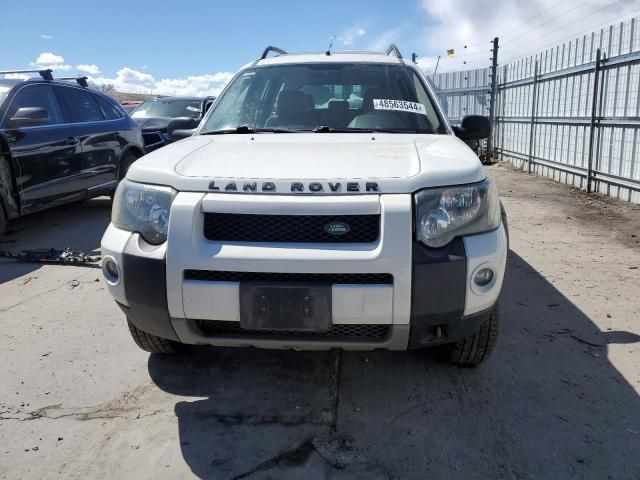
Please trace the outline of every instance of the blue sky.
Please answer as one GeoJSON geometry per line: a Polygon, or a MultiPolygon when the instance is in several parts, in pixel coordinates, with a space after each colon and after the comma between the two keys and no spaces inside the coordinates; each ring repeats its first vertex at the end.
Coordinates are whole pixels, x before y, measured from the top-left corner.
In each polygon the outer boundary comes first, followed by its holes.
{"type": "Polygon", "coordinates": [[[0,37],[4,46],[11,45],[11,49],[3,48],[2,63],[8,66],[23,66],[26,60],[33,61],[41,51],[50,51],[62,56],[70,63],[99,64],[101,69],[107,72],[125,65],[141,70],[145,65],[158,76],[178,76],[186,72],[199,73],[234,70],[255,57],[260,49],[269,44],[276,44],[293,51],[326,49],[331,35],[339,35],[354,26],[364,29],[366,33],[358,41],[359,46],[365,46],[389,28],[404,26],[406,31],[397,38],[402,39],[406,51],[418,46],[410,33],[423,26],[426,16],[417,1],[408,0],[385,1],[359,0],[326,0],[322,2],[288,1],[183,1],[159,2],[110,0],[103,2],[74,1],[0,0],[3,12],[9,12],[13,21],[1,23],[0,37]]]}
{"type": "Polygon", "coordinates": [[[2,22],[0,29],[0,44],[12,47],[3,49],[0,68],[28,67],[42,52],[51,53],[65,60],[59,64],[71,66],[67,73],[78,73],[77,65],[96,65],[101,76],[112,77],[123,67],[150,74],[157,79],[235,71],[245,63],[255,58],[266,45],[273,44],[291,51],[315,51],[326,49],[333,35],[337,36],[334,45],[338,50],[374,47],[387,36],[401,43],[406,54],[419,47],[419,42],[412,33],[422,28],[429,21],[419,1],[409,0],[391,2],[364,0],[310,2],[296,1],[260,1],[214,2],[210,1],[156,2],[111,0],[99,3],[100,9],[85,1],[50,1],[30,0],[21,2],[7,1],[0,11],[9,11],[13,22],[2,22]]]}
{"type": "Polygon", "coordinates": [[[273,44],[290,51],[317,51],[326,49],[335,34],[334,50],[383,49],[391,42],[396,42],[406,57],[416,51],[425,70],[433,70],[437,56],[452,48],[457,51],[453,58],[444,57],[440,64],[441,70],[487,66],[489,57],[489,43],[493,36],[504,34],[504,60],[526,49],[537,47],[571,33],[581,32],[638,8],[637,0],[622,0],[611,6],[611,0],[539,0],[535,3],[512,0],[397,0],[249,1],[160,1],[112,0],[97,3],[72,0],[0,0],[0,9],[4,18],[0,27],[0,69],[29,67],[34,65],[55,67],[57,74],[89,74],[97,83],[113,83],[117,88],[158,93],[216,93],[238,67],[255,58],[266,45],[273,44]]]}

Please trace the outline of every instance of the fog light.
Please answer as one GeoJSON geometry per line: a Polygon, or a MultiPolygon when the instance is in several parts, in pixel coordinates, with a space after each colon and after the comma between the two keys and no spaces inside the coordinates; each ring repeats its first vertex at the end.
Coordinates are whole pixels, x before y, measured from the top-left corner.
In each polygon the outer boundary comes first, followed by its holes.
{"type": "Polygon", "coordinates": [[[112,257],[108,257],[104,259],[102,266],[103,273],[108,283],[112,285],[116,285],[120,279],[120,274],[119,267],[116,261],[112,257]]]}
{"type": "Polygon", "coordinates": [[[492,269],[488,268],[482,268],[475,273],[474,278],[474,283],[481,287],[488,285],[492,281],[494,273],[492,269]]]}

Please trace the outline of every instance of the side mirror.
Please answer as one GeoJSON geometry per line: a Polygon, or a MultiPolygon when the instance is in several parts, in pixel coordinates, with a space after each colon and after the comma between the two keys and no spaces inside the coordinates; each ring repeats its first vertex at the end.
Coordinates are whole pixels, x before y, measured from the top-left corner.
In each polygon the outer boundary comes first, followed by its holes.
{"type": "Polygon", "coordinates": [[[192,136],[195,132],[196,128],[192,129],[178,129],[174,130],[169,134],[169,138],[173,141],[177,141],[192,136]]]}
{"type": "Polygon", "coordinates": [[[167,127],[167,134],[172,141],[175,141],[192,136],[199,123],[198,119],[187,117],[179,117],[171,120],[167,127]]]}
{"type": "Polygon", "coordinates": [[[478,115],[469,115],[464,117],[463,117],[459,125],[453,126],[454,133],[462,140],[478,140],[488,138],[490,135],[491,128],[489,119],[487,117],[478,115]]]}
{"type": "Polygon", "coordinates": [[[49,123],[50,119],[49,113],[44,108],[38,107],[23,107],[18,109],[9,121],[8,126],[14,128],[18,128],[28,126],[35,126],[49,123]]]}

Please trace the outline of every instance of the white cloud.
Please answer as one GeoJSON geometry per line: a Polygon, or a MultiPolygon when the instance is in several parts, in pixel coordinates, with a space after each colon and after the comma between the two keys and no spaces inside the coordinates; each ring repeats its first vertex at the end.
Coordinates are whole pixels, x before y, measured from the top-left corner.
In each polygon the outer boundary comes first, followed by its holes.
{"type": "Polygon", "coordinates": [[[346,29],[335,38],[344,46],[353,46],[358,37],[362,37],[366,34],[366,30],[360,26],[352,26],[346,29]]]}
{"type": "Polygon", "coordinates": [[[35,62],[37,64],[64,64],[64,57],[54,54],[50,52],[42,52],[38,57],[35,62]]]}
{"type": "MultiPolygon", "coordinates": [[[[187,96],[201,96],[212,95],[217,96],[235,73],[229,72],[220,72],[209,74],[186,76],[182,77],[157,79],[151,74],[126,66],[119,69],[114,77],[100,75],[101,71],[98,65],[91,63],[74,65],[77,71],[88,74],[90,82],[97,85],[112,84],[116,91],[134,93],[145,93],[187,96]]],[[[65,58],[52,52],[42,52],[31,65],[38,68],[49,68],[55,71],[65,71],[73,68],[65,62],[65,58]]]]}
{"type": "Polygon", "coordinates": [[[533,2],[523,2],[519,0],[478,0],[471,2],[464,0],[422,0],[422,8],[435,23],[425,27],[422,41],[424,61],[433,64],[438,55],[442,56],[438,72],[483,67],[489,65],[491,42],[494,36],[500,37],[499,63],[504,63],[522,56],[529,55],[569,40],[602,26],[631,16],[632,12],[637,9],[637,0],[622,0],[613,3],[609,0],[587,0],[583,2],[570,2],[554,0],[540,0],[533,2]],[[454,57],[446,57],[446,49],[455,49],[454,57]]]}
{"type": "Polygon", "coordinates": [[[375,39],[368,45],[367,50],[379,52],[383,52],[393,43],[398,43],[398,40],[406,28],[405,26],[400,26],[387,30],[378,35],[376,39],[375,39]]]}
{"type": "Polygon", "coordinates": [[[228,82],[232,78],[234,74],[230,72],[220,72],[215,74],[190,76],[184,78],[162,79],[156,83],[156,89],[159,94],[202,96],[209,95],[217,96],[228,82]]]}
{"type": "Polygon", "coordinates": [[[116,91],[138,93],[151,93],[155,85],[155,80],[153,76],[133,69],[129,67],[122,67],[113,78],[89,76],[90,81],[97,84],[109,84],[113,85],[116,91]]]}
{"type": "Polygon", "coordinates": [[[48,40],[53,39],[53,36],[48,34],[40,34],[40,38],[48,40]]]}
{"type": "Polygon", "coordinates": [[[4,74],[4,78],[9,79],[25,80],[30,78],[31,77],[27,74],[13,73],[6,73],[8,74],[4,74]]]}
{"type": "Polygon", "coordinates": [[[86,73],[92,75],[96,75],[100,74],[100,70],[98,66],[94,64],[78,64],[80,65],[76,65],[76,69],[80,72],[86,73]]]}
{"type": "Polygon", "coordinates": [[[433,73],[435,69],[438,62],[436,58],[432,57],[428,57],[422,58],[418,57],[416,61],[417,65],[425,72],[429,74],[433,73]]]}
{"type": "Polygon", "coordinates": [[[212,74],[197,75],[175,78],[165,78],[157,80],[151,75],[125,66],[117,72],[114,78],[89,76],[90,81],[99,85],[104,84],[112,84],[117,92],[148,93],[170,95],[193,96],[218,95],[234,74],[230,72],[220,72],[212,74]]]}
{"type": "Polygon", "coordinates": [[[71,69],[71,65],[66,65],[63,57],[50,52],[43,52],[36,58],[35,62],[31,62],[30,65],[38,68],[45,69],[51,69],[55,71],[67,71],[71,69]]]}

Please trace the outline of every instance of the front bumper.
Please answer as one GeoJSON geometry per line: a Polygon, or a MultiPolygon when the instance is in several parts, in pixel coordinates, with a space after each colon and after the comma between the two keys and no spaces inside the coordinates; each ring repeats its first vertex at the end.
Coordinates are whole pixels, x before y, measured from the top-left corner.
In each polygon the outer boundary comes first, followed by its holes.
{"type": "Polygon", "coordinates": [[[312,202],[315,214],[348,209],[351,214],[378,212],[381,216],[381,236],[375,244],[321,245],[225,244],[206,240],[202,235],[202,212],[229,209],[244,209],[248,212],[267,207],[253,203],[265,201],[252,196],[241,199],[235,194],[232,208],[224,195],[179,193],[172,207],[168,242],[158,247],[149,245],[137,234],[122,231],[110,225],[102,241],[103,258],[115,260],[122,271],[117,282],[108,282],[111,293],[131,322],[143,331],[183,343],[274,348],[319,349],[337,348],[366,350],[378,348],[398,350],[453,342],[474,332],[497,301],[503,279],[507,248],[506,234],[502,226],[492,232],[456,239],[443,249],[430,249],[412,240],[411,235],[397,233],[412,231],[411,195],[370,196],[345,207],[344,199],[328,197],[297,199],[295,203],[284,201],[269,206],[269,211],[278,210],[289,214],[291,209],[310,207],[305,202],[312,202]],[[185,278],[185,272],[192,270],[218,272],[273,272],[299,274],[392,274],[393,285],[333,284],[332,290],[334,331],[329,335],[267,335],[230,328],[218,329],[206,327],[217,325],[236,327],[239,323],[239,282],[185,278]],[[472,288],[471,276],[479,266],[490,266],[495,273],[492,283],[480,293],[472,288]],[[361,336],[340,335],[339,331],[364,332],[361,336]]]}

